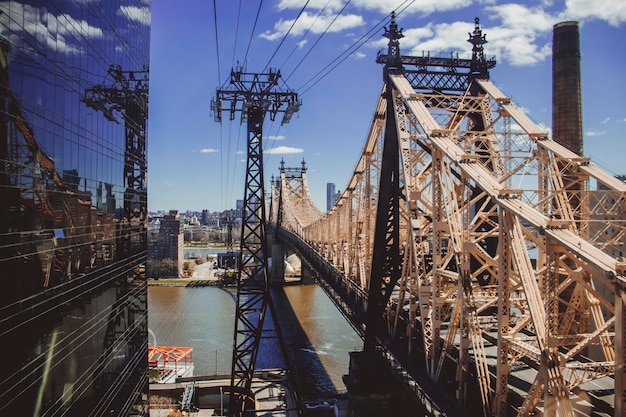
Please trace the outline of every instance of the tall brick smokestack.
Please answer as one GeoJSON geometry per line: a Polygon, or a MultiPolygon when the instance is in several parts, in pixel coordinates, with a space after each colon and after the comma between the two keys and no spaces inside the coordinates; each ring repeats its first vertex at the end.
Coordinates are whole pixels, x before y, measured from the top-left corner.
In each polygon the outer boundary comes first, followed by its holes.
{"type": "Polygon", "coordinates": [[[553,25],[553,41],[552,120],[552,132],[554,140],[579,155],[583,156],[582,110],[580,64],[580,43],[578,22],[566,21],[553,25]]]}

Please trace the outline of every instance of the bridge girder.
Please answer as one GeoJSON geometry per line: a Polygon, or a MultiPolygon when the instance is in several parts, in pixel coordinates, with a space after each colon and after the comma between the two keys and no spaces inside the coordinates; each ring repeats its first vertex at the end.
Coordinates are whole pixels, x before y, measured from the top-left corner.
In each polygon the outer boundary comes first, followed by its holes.
{"type": "MultiPolygon", "coordinates": [[[[624,410],[624,325],[626,265],[619,255],[626,240],[626,185],[549,138],[550,137],[489,80],[478,80],[463,94],[417,92],[402,72],[391,74],[398,143],[401,192],[400,227],[405,237],[401,244],[402,275],[386,308],[386,335],[406,340],[411,354],[421,349],[429,376],[437,382],[449,357],[457,368],[457,393],[463,393],[470,373],[476,376],[485,413],[504,416],[514,404],[519,416],[535,413],[572,415],[579,394],[588,390],[587,382],[595,380],[607,385],[615,393],[614,411],[624,410]],[[525,373],[532,375],[530,392],[520,404],[511,403],[512,380],[525,373]],[[479,94],[468,94],[471,87],[479,94]]],[[[283,195],[283,215],[294,219],[283,224],[341,270],[345,279],[363,289],[368,289],[373,247],[385,117],[387,111],[382,92],[365,144],[350,181],[335,206],[315,222],[298,220],[298,194],[283,195]]]]}

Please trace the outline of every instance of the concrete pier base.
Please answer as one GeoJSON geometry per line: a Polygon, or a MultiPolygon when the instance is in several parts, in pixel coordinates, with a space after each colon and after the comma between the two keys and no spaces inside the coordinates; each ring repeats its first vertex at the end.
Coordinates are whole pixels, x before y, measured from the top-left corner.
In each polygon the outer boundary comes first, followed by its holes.
{"type": "Polygon", "coordinates": [[[401,393],[393,376],[389,371],[388,367],[380,353],[376,352],[369,353],[362,351],[350,352],[349,374],[344,376],[344,382],[348,390],[348,417],[400,416],[402,404],[401,393]]]}

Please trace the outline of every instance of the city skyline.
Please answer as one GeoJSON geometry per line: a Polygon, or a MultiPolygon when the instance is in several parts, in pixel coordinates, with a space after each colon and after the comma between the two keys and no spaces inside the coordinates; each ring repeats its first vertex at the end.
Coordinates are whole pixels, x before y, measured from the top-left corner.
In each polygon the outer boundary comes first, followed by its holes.
{"type": "Polygon", "coordinates": [[[613,45],[626,36],[626,6],[619,0],[606,1],[601,11],[592,1],[527,1],[521,2],[395,1],[309,2],[302,12],[303,2],[276,1],[240,10],[237,2],[216,1],[216,14],[211,2],[188,1],[184,8],[162,0],[153,0],[148,168],[149,210],[220,211],[233,208],[236,200],[242,198],[245,169],[246,125],[238,120],[215,123],[209,106],[217,88],[227,83],[232,67],[242,66],[249,72],[260,73],[277,67],[287,87],[299,93],[303,106],[287,126],[264,120],[264,160],[266,189],[272,175],[278,175],[281,158],[287,167],[298,167],[303,158],[307,164],[307,180],[314,200],[321,210],[326,207],[326,183],[333,182],[339,190],[345,189],[361,151],[382,84],[382,66],[375,62],[376,53],[386,50],[387,39],[382,36],[391,12],[396,10],[398,26],[403,29],[400,51],[407,55],[457,53],[467,57],[472,47],[467,41],[477,16],[486,39],[485,54],[496,58],[497,65],[490,73],[491,79],[539,124],[549,130],[551,123],[551,45],[553,24],[570,19],[580,23],[584,155],[613,175],[626,173],[621,157],[626,151],[626,142],[621,140],[626,116],[626,86],[618,82],[626,66],[626,60],[613,45]]]}

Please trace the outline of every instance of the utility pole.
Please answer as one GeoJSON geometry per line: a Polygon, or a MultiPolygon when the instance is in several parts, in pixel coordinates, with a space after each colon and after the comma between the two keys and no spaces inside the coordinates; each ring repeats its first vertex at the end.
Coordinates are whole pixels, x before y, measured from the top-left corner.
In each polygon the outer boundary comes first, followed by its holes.
{"type": "Polygon", "coordinates": [[[288,90],[281,91],[279,85],[281,78],[280,71],[271,70],[267,73],[246,73],[242,67],[238,67],[230,73],[230,86],[217,90],[216,95],[211,104],[211,109],[216,122],[222,122],[222,112],[227,111],[231,120],[235,119],[235,113],[241,113],[241,122],[247,122],[247,159],[242,218],[242,228],[237,280],[237,299],[231,379],[231,392],[229,406],[229,415],[241,415],[246,407],[246,402],[253,399],[251,385],[268,305],[272,316],[276,318],[269,292],[268,255],[266,236],[266,212],[263,172],[262,131],[265,116],[267,112],[273,122],[278,113],[285,113],[281,124],[288,123],[294,113],[298,111],[301,104],[296,93],[288,90]]]}

